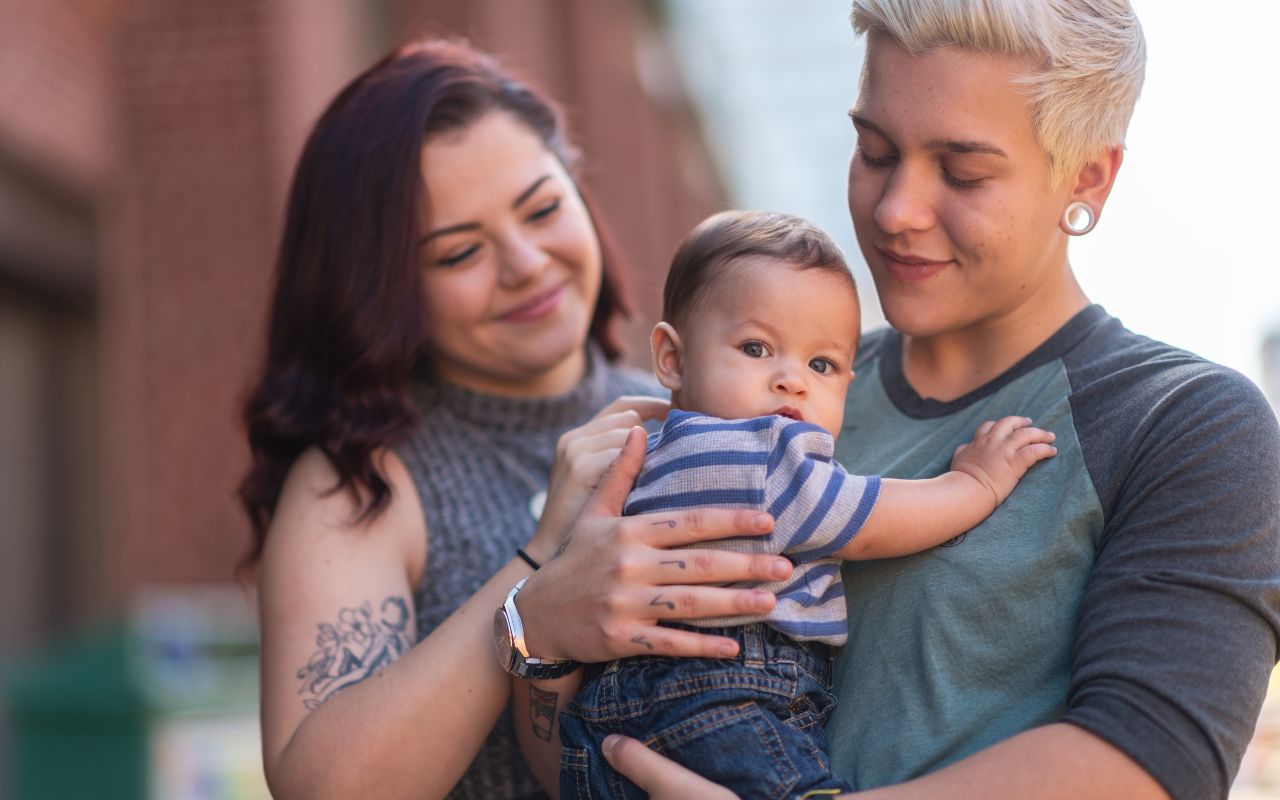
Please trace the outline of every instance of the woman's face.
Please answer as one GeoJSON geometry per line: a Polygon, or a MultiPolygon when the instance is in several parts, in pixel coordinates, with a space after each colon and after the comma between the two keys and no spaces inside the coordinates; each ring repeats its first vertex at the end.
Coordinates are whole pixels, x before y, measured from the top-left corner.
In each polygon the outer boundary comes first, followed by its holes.
{"type": "Polygon", "coordinates": [[[1013,58],[945,50],[913,56],[886,37],[872,35],[859,100],[851,113],[859,139],[849,173],[849,204],[859,244],[873,277],[888,322],[907,335],[923,337],[1012,318],[1021,309],[1035,308],[1032,298],[1054,290],[1066,267],[1066,237],[1057,224],[1072,194],[1071,180],[1052,192],[1049,183],[1050,163],[1033,133],[1029,105],[1012,81],[1027,65],[1013,58]]]}
{"type": "Polygon", "coordinates": [[[428,202],[424,204],[419,255],[427,301],[429,351],[441,375],[458,384],[495,393],[546,394],[568,391],[581,375],[584,343],[601,284],[601,256],[592,221],[572,181],[559,160],[530,128],[509,112],[494,110],[462,130],[434,136],[425,142],[421,161],[428,202]]]}

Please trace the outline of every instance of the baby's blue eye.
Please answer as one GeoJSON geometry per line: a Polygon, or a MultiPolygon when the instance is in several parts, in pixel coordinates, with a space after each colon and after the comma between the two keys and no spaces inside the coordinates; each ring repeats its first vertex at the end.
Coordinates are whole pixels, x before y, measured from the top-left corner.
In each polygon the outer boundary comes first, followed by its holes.
{"type": "Polygon", "coordinates": [[[759,358],[763,356],[764,352],[763,346],[757,342],[750,342],[742,346],[742,351],[751,358],[759,358]]]}
{"type": "Polygon", "coordinates": [[[827,360],[818,358],[820,359],[814,359],[809,362],[809,367],[816,372],[820,374],[825,374],[831,366],[827,360]]]}

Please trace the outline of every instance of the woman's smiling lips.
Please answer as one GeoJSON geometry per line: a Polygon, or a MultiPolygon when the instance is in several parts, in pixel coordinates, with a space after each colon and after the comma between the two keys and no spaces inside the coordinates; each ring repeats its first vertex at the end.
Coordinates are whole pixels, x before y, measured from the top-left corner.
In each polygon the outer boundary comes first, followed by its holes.
{"type": "Polygon", "coordinates": [[[565,287],[564,283],[547,290],[540,292],[529,300],[497,316],[497,321],[520,323],[535,321],[546,316],[555,310],[561,300],[565,287]]]}
{"type": "Polygon", "coordinates": [[[879,247],[875,248],[885,257],[885,265],[891,277],[897,280],[905,282],[919,282],[934,276],[950,265],[952,261],[937,261],[922,257],[898,252],[887,248],[879,247]]]}

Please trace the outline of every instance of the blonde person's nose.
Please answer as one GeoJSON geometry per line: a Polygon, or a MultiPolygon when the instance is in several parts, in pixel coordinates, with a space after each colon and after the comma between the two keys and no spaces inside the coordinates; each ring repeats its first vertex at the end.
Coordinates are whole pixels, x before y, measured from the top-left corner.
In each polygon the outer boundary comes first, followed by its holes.
{"type": "Polygon", "coordinates": [[[505,287],[510,288],[520,286],[535,280],[545,271],[551,260],[550,255],[529,238],[521,236],[514,236],[504,242],[501,248],[501,263],[498,281],[505,287]]]}
{"type": "Polygon", "coordinates": [[[887,234],[898,234],[910,231],[928,230],[934,226],[935,218],[932,202],[931,177],[914,164],[901,163],[888,178],[874,214],[878,226],[887,234]]]}

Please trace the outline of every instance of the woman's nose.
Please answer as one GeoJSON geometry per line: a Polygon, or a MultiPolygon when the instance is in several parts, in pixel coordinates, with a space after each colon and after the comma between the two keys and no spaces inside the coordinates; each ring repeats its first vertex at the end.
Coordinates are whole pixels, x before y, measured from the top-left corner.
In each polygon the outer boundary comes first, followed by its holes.
{"type": "Polygon", "coordinates": [[[901,162],[886,182],[883,193],[876,207],[874,216],[879,227],[886,233],[894,235],[910,231],[921,231],[931,229],[935,223],[935,216],[932,204],[931,182],[924,169],[901,162]]]}
{"type": "Polygon", "coordinates": [[[535,279],[542,273],[550,262],[550,255],[529,237],[517,235],[509,238],[503,245],[501,251],[502,258],[499,276],[500,283],[508,288],[522,285],[535,279]]]}

